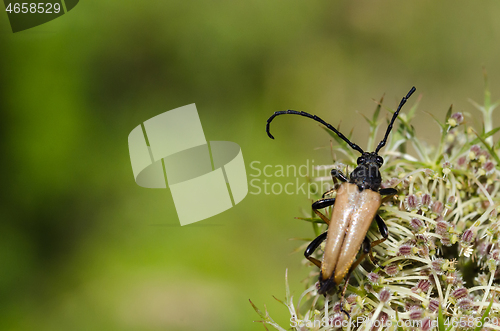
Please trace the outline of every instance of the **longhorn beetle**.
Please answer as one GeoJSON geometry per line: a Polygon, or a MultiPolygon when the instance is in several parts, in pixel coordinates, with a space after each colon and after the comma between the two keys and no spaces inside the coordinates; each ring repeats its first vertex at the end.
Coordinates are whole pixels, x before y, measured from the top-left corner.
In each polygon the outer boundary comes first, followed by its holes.
{"type": "Polygon", "coordinates": [[[409,97],[417,90],[413,86],[406,96],[402,99],[389,124],[384,137],[380,142],[374,152],[365,152],[336,129],[317,116],[301,111],[288,110],[275,112],[267,121],[266,132],[270,138],[274,139],[270,132],[270,124],[277,115],[291,114],[307,117],[322,124],[335,133],[353,149],[362,154],[357,160],[357,166],[348,178],[340,171],[333,169],[331,175],[333,180],[339,179],[342,183],[337,190],[336,198],[324,198],[330,191],[325,192],[322,198],[312,204],[313,211],[328,225],[328,231],[321,234],[310,243],[304,253],[305,257],[320,269],[318,293],[325,296],[333,292],[337,285],[347,276],[341,298],[341,308],[350,274],[368,254],[374,264],[371,249],[388,238],[389,232],[386,224],[377,213],[382,201],[382,196],[396,195],[397,190],[393,188],[381,188],[381,177],[379,169],[383,164],[383,158],[377,154],[385,145],[394,123],[401,109],[409,97]],[[366,235],[374,217],[383,238],[371,243],[366,235]],[[322,262],[311,256],[326,238],[326,242],[322,262]],[[333,210],[330,219],[317,210],[333,205],[333,210]],[[354,260],[361,246],[363,253],[355,263],[354,260]]]}

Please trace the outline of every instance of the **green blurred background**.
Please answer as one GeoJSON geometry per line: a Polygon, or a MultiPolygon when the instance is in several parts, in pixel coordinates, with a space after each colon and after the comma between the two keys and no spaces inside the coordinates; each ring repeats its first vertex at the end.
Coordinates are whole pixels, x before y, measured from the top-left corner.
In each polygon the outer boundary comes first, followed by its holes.
{"type": "MultiPolygon", "coordinates": [[[[248,174],[256,174],[249,166],[252,161],[273,165],[300,165],[311,159],[317,164],[332,163],[328,135],[312,122],[294,117],[281,117],[273,125],[276,141],[269,140],[264,131],[265,121],[275,110],[296,109],[315,113],[348,132],[354,127],[353,140],[365,148],[367,126],[359,113],[370,115],[376,106],[373,102],[385,93],[385,104],[392,109],[413,84],[422,98],[419,109],[443,117],[452,102],[455,110],[477,114],[466,98],[483,101],[483,65],[488,72],[493,98],[500,95],[500,1],[481,1],[307,1],[110,1],[84,0],[68,14],[48,23],[13,35],[5,13],[0,15],[0,139],[2,187],[0,206],[0,330],[261,330],[262,326],[251,321],[259,319],[247,299],[263,309],[266,304],[273,318],[286,327],[289,312],[271,297],[283,298],[286,267],[292,291],[297,298],[305,286],[300,282],[311,270],[300,265],[302,253],[292,253],[300,243],[289,238],[313,236],[310,226],[294,219],[310,203],[306,195],[248,195],[240,204],[220,215],[180,228],[169,190],[143,189],[134,183],[126,140],[133,127],[162,112],[196,102],[207,140],[232,140],[241,146],[248,174]]],[[[439,133],[430,116],[420,111],[414,127],[430,144],[439,133]]],[[[296,178],[269,178],[270,182],[287,182],[296,178]]],[[[193,208],[202,197],[193,192],[193,208]]]]}

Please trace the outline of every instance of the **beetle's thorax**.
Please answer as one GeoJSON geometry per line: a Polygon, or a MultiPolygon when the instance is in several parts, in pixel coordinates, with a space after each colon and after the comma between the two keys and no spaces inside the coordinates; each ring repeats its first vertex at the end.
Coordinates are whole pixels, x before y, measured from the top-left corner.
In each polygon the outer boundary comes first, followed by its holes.
{"type": "Polygon", "coordinates": [[[381,185],[381,176],[379,170],[381,165],[380,160],[381,158],[375,152],[369,153],[365,152],[358,160],[358,165],[350,175],[349,183],[356,184],[361,191],[365,189],[371,189],[377,193],[381,185]]]}

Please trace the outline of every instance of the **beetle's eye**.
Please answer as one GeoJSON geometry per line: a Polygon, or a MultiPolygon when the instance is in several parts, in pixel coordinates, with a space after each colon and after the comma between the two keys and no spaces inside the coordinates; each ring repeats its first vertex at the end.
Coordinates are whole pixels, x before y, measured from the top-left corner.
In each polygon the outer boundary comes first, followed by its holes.
{"type": "Polygon", "coordinates": [[[363,157],[359,157],[357,160],[357,164],[359,165],[365,163],[365,158],[363,157]]]}
{"type": "Polygon", "coordinates": [[[376,161],[380,166],[382,165],[384,161],[382,157],[378,156],[377,155],[376,161]]]}

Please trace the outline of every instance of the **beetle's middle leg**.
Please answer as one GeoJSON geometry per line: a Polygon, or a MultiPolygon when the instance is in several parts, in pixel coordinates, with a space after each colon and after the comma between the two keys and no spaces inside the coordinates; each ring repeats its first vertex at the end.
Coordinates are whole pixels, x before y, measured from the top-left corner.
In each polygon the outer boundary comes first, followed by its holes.
{"type": "Polygon", "coordinates": [[[377,214],[375,217],[379,230],[379,231],[383,238],[375,241],[371,243],[371,248],[372,248],[387,240],[387,239],[389,235],[389,231],[387,226],[383,219],[377,214]]]}
{"type": "Polygon", "coordinates": [[[399,192],[396,189],[392,188],[383,188],[379,190],[379,192],[381,195],[388,196],[396,195],[399,192]]]}
{"type": "Polygon", "coordinates": [[[330,198],[328,199],[321,199],[316,201],[312,204],[312,208],[315,214],[318,215],[328,226],[330,223],[330,219],[324,215],[324,214],[317,210],[318,209],[326,208],[326,207],[334,205],[335,201],[335,198],[330,198]]]}
{"type": "Polygon", "coordinates": [[[380,194],[383,196],[385,196],[382,201],[383,202],[389,201],[390,200],[392,196],[396,195],[398,192],[396,189],[392,188],[383,188],[379,190],[379,194],[380,194]]]}
{"type": "Polygon", "coordinates": [[[312,208],[315,213],[328,225],[330,224],[330,220],[322,213],[318,211],[318,209],[322,209],[331,206],[333,206],[335,202],[335,198],[324,198],[325,194],[329,192],[325,192],[322,199],[320,199],[316,201],[312,204],[312,208]]]}
{"type": "Polygon", "coordinates": [[[310,243],[304,252],[304,256],[319,268],[321,268],[321,261],[311,256],[314,252],[319,246],[326,238],[327,236],[327,232],[325,232],[321,234],[310,243]]]}

